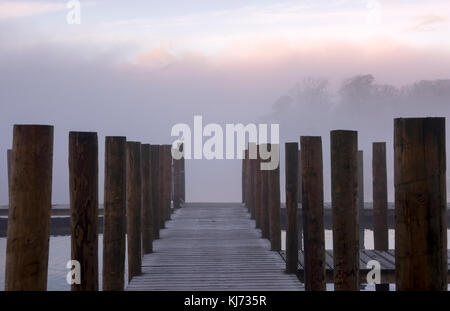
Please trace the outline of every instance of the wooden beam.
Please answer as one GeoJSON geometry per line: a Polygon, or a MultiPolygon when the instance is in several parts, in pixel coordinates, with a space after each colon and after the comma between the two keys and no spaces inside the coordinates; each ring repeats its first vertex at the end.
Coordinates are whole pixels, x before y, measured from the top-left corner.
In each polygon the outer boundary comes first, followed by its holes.
{"type": "Polygon", "coordinates": [[[409,290],[447,290],[447,233],[446,214],[447,204],[446,173],[445,118],[400,118],[394,120],[394,140],[395,204],[395,234],[396,289],[400,291],[409,290]]]}
{"type": "Polygon", "coordinates": [[[141,144],[141,162],[142,198],[141,219],[142,241],[142,254],[153,253],[153,226],[152,193],[152,186],[150,156],[150,144],[141,144]]]}
{"type": "Polygon", "coordinates": [[[13,138],[11,197],[8,218],[8,227],[6,257],[5,291],[45,291],[47,287],[48,254],[49,246],[49,230],[51,206],[52,180],[53,138],[53,126],[39,125],[14,125],[13,138]]]}
{"type": "Polygon", "coordinates": [[[105,169],[104,192],[104,213],[103,236],[103,261],[102,284],[103,291],[122,291],[124,287],[125,259],[126,235],[126,137],[115,137],[107,136],[105,139],[105,169]]]}
{"type": "Polygon", "coordinates": [[[126,189],[127,205],[127,225],[128,259],[128,279],[130,282],[133,277],[141,274],[141,206],[142,202],[141,197],[142,192],[141,183],[141,144],[138,142],[127,142],[127,175],[126,179],[127,185],[126,189]]]}
{"type": "Polygon", "coordinates": [[[362,219],[364,216],[364,201],[365,203],[364,196],[364,162],[363,155],[364,155],[362,150],[358,150],[358,155],[358,200],[359,230],[359,249],[365,249],[364,243],[365,239],[364,228],[362,224],[362,219]]]}
{"type": "Polygon", "coordinates": [[[345,290],[351,290],[355,291],[359,290],[359,240],[358,235],[359,231],[358,220],[357,192],[358,184],[357,153],[358,149],[357,140],[357,131],[352,131],[337,130],[331,132],[331,167],[332,201],[333,234],[334,268],[334,285],[336,291],[345,290]]]}
{"type": "Polygon", "coordinates": [[[298,206],[298,143],[285,143],[285,157],[286,195],[287,222],[286,231],[286,273],[297,273],[298,265],[298,212],[297,214],[298,206]]]}
{"type": "MultiPolygon", "coordinates": [[[[268,184],[269,186],[268,174],[268,170],[261,170],[261,209],[261,215],[260,213],[261,221],[260,219],[262,237],[266,239],[270,239],[270,230],[269,207],[269,191],[268,184]]],[[[270,144],[263,144],[259,146],[266,150],[270,150],[270,144]]],[[[261,160],[261,163],[265,163],[268,160],[261,160]]]]}
{"type": "MultiPolygon", "coordinates": [[[[374,142],[373,145],[372,168],[373,182],[373,228],[375,250],[386,251],[389,249],[388,244],[387,205],[388,207],[387,194],[387,180],[386,157],[386,142],[374,142]]],[[[376,291],[389,291],[389,284],[376,284],[376,291]]]]}
{"type": "Polygon", "coordinates": [[[98,291],[98,142],[97,133],[93,132],[69,132],[69,164],[71,227],[71,259],[80,262],[80,274],[81,280],[80,284],[73,283],[71,286],[72,291],[98,291]]]}
{"type": "MultiPolygon", "coordinates": [[[[280,170],[279,165],[274,169],[268,171],[268,183],[269,201],[270,233],[271,251],[281,251],[281,227],[280,194],[280,170]]],[[[272,151],[275,150],[278,154],[279,159],[279,144],[271,144],[272,151]]]]}
{"type": "Polygon", "coordinates": [[[161,198],[160,187],[160,163],[159,165],[160,157],[159,155],[160,151],[160,145],[151,145],[150,148],[151,161],[152,195],[152,199],[153,221],[153,239],[159,239],[160,223],[160,204],[159,202],[161,198]]]}
{"type": "Polygon", "coordinates": [[[305,278],[305,286],[307,291],[322,291],[326,290],[325,268],[326,264],[325,257],[324,220],[323,170],[322,149],[322,142],[321,137],[303,136],[300,138],[301,144],[302,189],[303,195],[302,208],[303,216],[304,238],[304,250],[305,258],[304,262],[305,278]]]}

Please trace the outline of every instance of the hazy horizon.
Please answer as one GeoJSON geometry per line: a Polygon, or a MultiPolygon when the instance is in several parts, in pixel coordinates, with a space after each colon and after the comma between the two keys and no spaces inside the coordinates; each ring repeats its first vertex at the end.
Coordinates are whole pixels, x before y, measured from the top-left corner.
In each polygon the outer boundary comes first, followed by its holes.
{"type": "MultiPolygon", "coordinates": [[[[6,150],[11,147],[13,124],[54,124],[53,199],[54,204],[69,202],[68,155],[68,131],[97,131],[99,139],[99,201],[103,202],[104,136],[118,135],[145,143],[168,144],[175,140],[169,133],[175,123],[193,124],[193,115],[202,115],[205,123],[280,123],[280,142],[298,141],[301,135],[321,135],[323,143],[325,201],[330,201],[329,131],[337,128],[358,130],[359,148],[364,150],[365,201],[371,201],[371,144],[375,141],[387,141],[389,201],[393,201],[393,118],[400,117],[450,116],[450,39],[450,3],[443,1],[355,1],[349,0],[321,1],[248,1],[246,6],[235,0],[219,3],[205,0],[160,2],[135,0],[124,2],[114,0],[81,1],[81,25],[67,25],[66,1],[0,1],[0,205],[7,204],[6,150]]],[[[241,160],[187,160],[186,165],[186,201],[239,201],[241,197],[241,160]]],[[[282,197],[284,193],[284,146],[282,146],[281,165],[282,197]]],[[[447,177],[447,193],[450,183],[447,177]]]]}

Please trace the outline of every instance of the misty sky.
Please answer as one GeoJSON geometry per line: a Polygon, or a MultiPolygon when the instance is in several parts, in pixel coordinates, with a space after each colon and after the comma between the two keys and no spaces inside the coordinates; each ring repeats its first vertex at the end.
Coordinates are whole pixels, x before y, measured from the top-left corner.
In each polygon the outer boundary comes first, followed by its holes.
{"type": "MultiPolygon", "coordinates": [[[[281,141],[299,141],[299,135],[319,135],[323,136],[325,200],[330,200],[329,130],[338,128],[359,130],[359,147],[365,151],[365,201],[371,201],[371,142],[386,141],[388,145],[389,199],[393,200],[392,141],[394,117],[427,116],[450,116],[450,5],[450,1],[370,0],[335,0],[295,1],[249,0],[245,1],[177,0],[165,1],[143,0],[122,1],[110,0],[81,1],[81,25],[68,25],[66,1],[0,1],[0,204],[7,204],[6,149],[11,147],[13,123],[52,124],[55,128],[53,203],[68,203],[68,132],[72,130],[97,131],[99,135],[100,201],[103,201],[103,175],[104,135],[125,135],[128,139],[151,143],[171,143],[170,130],[175,123],[193,123],[193,115],[202,115],[205,123],[238,123],[259,122],[280,123],[281,141]]],[[[238,201],[240,197],[240,160],[207,161],[191,160],[186,163],[188,201],[238,201]]]]}

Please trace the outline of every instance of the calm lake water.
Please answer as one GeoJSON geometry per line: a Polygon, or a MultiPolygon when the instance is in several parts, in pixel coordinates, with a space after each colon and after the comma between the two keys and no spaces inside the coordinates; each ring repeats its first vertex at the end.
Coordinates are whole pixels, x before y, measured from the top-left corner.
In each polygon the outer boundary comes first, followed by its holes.
{"type": "MultiPolygon", "coordinates": [[[[50,239],[49,258],[48,273],[48,290],[55,291],[69,291],[71,286],[66,283],[66,276],[69,270],[65,267],[70,258],[70,236],[52,236],[50,239]]],[[[4,290],[5,264],[6,242],[6,238],[0,238],[0,290],[4,290]]],[[[101,288],[102,277],[101,276],[103,235],[99,235],[99,287],[101,288]]],[[[368,249],[373,249],[373,230],[365,230],[365,247],[368,249]]],[[[325,230],[325,244],[326,249],[332,249],[332,230],[325,230]]],[[[389,232],[389,248],[394,250],[395,234],[394,230],[390,229],[389,232]]],[[[285,230],[282,233],[282,247],[284,250],[285,242],[285,230]]],[[[374,290],[374,286],[367,286],[362,290],[374,290]]],[[[327,284],[327,290],[333,290],[333,284],[327,284]]],[[[450,230],[448,230],[448,243],[450,246],[450,230]]],[[[395,290],[395,285],[391,284],[391,290],[395,290]]],[[[127,280],[127,276],[125,276],[125,280],[127,280]]]]}

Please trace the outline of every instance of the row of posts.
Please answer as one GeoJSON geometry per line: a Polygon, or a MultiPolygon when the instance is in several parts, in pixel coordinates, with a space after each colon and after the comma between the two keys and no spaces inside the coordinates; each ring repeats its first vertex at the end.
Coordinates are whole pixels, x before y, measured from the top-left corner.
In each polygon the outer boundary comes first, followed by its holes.
{"type": "MultiPolygon", "coordinates": [[[[394,168],[395,202],[395,269],[397,290],[447,290],[447,233],[446,214],[447,208],[445,126],[445,118],[400,118],[394,120],[394,168]]],[[[324,217],[322,138],[313,136],[301,136],[299,153],[298,143],[285,143],[286,229],[286,273],[298,273],[299,236],[298,231],[298,202],[301,194],[304,249],[304,277],[306,290],[326,290],[324,217]]],[[[357,131],[335,130],[330,132],[331,150],[331,179],[334,279],[334,290],[360,290],[360,252],[364,239],[359,221],[364,209],[362,151],[358,151],[357,131]]],[[[255,146],[250,143],[243,162],[243,200],[263,237],[270,239],[272,251],[281,251],[280,222],[280,181],[279,168],[272,170],[260,170],[262,160],[258,152],[252,156],[251,149],[267,148],[266,144],[255,146]]],[[[388,198],[385,142],[374,142],[372,154],[374,245],[376,250],[388,251],[388,231],[387,220],[388,198]]],[[[388,290],[388,284],[379,284],[376,289],[388,290]]]]}
{"type": "MultiPolygon", "coordinates": [[[[170,219],[172,211],[181,207],[185,200],[184,157],[179,160],[172,159],[171,145],[153,145],[127,141],[126,137],[106,136],[105,142],[103,251],[102,290],[117,291],[124,289],[125,261],[126,244],[128,257],[128,281],[141,273],[141,259],[143,255],[153,251],[153,241],[160,238],[160,229],[165,228],[165,222],[170,219]],[[170,204],[173,199],[173,210],[170,204]]],[[[5,290],[46,290],[47,282],[51,209],[53,149],[53,126],[39,125],[15,125],[13,132],[13,147],[8,152],[9,204],[6,261],[5,290]]],[[[71,285],[71,290],[98,290],[98,140],[96,132],[69,132],[69,173],[71,238],[71,257],[73,268],[79,267],[80,280],[71,285]]]]}

